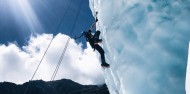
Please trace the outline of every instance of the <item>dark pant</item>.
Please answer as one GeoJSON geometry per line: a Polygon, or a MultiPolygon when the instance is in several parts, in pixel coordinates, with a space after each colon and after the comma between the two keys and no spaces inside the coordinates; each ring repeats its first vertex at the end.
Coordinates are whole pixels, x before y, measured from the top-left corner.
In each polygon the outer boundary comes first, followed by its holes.
{"type": "MultiPolygon", "coordinates": [[[[95,46],[94,44],[94,48],[100,53],[101,57],[102,64],[105,63],[106,63],[105,58],[104,51],[101,46],[100,47],[97,43],[95,46]]],[[[99,37],[101,32],[100,31],[96,31],[96,32],[93,37],[94,38],[94,42],[95,41],[99,40],[99,37]]]]}
{"type": "Polygon", "coordinates": [[[95,47],[94,48],[100,53],[101,57],[102,64],[105,63],[106,63],[104,53],[104,49],[103,51],[102,47],[97,44],[93,46],[95,47]]]}

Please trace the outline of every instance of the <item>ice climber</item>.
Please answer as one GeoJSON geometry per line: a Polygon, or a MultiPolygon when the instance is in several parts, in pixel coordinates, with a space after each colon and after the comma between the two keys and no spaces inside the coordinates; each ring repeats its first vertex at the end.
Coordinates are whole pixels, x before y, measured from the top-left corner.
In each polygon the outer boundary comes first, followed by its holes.
{"type": "Polygon", "coordinates": [[[101,62],[102,62],[101,66],[104,67],[109,67],[110,66],[107,62],[106,64],[105,57],[104,53],[105,55],[105,53],[103,49],[102,48],[98,43],[102,42],[102,39],[99,39],[100,33],[100,31],[99,30],[95,32],[94,36],[92,33],[92,32],[96,25],[97,20],[98,21],[97,17],[95,21],[92,25],[91,28],[87,31],[83,31],[81,35],[79,37],[75,38],[75,39],[79,38],[83,36],[85,37],[87,42],[89,42],[91,46],[94,50],[95,51],[96,50],[100,53],[101,57],[101,62]]]}

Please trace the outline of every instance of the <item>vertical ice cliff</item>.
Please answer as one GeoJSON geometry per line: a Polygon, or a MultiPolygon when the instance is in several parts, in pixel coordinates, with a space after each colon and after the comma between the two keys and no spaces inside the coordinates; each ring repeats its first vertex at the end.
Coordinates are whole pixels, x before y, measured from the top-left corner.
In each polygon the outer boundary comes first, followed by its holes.
{"type": "Polygon", "coordinates": [[[189,51],[188,56],[188,60],[186,72],[186,94],[190,94],[190,42],[189,44],[189,48],[188,53],[189,51]]]}
{"type": "Polygon", "coordinates": [[[112,66],[108,69],[103,69],[105,73],[104,76],[110,92],[112,94],[185,94],[185,81],[186,69],[188,53],[188,43],[190,39],[190,18],[190,0],[89,0],[91,9],[93,14],[97,11],[99,20],[97,24],[97,29],[101,31],[101,37],[103,41],[102,45],[105,51],[106,55],[106,61],[112,66]]]}

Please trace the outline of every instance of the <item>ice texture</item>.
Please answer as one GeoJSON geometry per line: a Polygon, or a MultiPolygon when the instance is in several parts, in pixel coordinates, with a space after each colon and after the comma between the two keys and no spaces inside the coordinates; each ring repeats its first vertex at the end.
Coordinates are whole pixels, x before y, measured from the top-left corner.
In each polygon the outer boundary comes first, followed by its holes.
{"type": "Polygon", "coordinates": [[[110,68],[104,69],[105,80],[111,94],[185,94],[185,80],[187,63],[188,53],[188,46],[190,38],[190,0],[90,0],[89,5],[92,11],[93,16],[97,11],[99,16],[97,16],[99,20],[96,26],[96,29],[101,31],[101,38],[103,39],[102,46],[105,51],[106,60],[111,66],[110,68]]]}

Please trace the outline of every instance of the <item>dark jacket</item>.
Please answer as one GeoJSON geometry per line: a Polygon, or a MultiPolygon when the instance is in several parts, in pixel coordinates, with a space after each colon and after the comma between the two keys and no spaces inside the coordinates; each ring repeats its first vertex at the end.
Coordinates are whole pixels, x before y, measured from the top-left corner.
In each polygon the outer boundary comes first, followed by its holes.
{"type": "Polygon", "coordinates": [[[93,49],[94,47],[94,41],[95,43],[94,38],[91,32],[93,31],[89,30],[87,31],[89,32],[84,32],[84,35],[86,39],[90,44],[93,49]]]}

